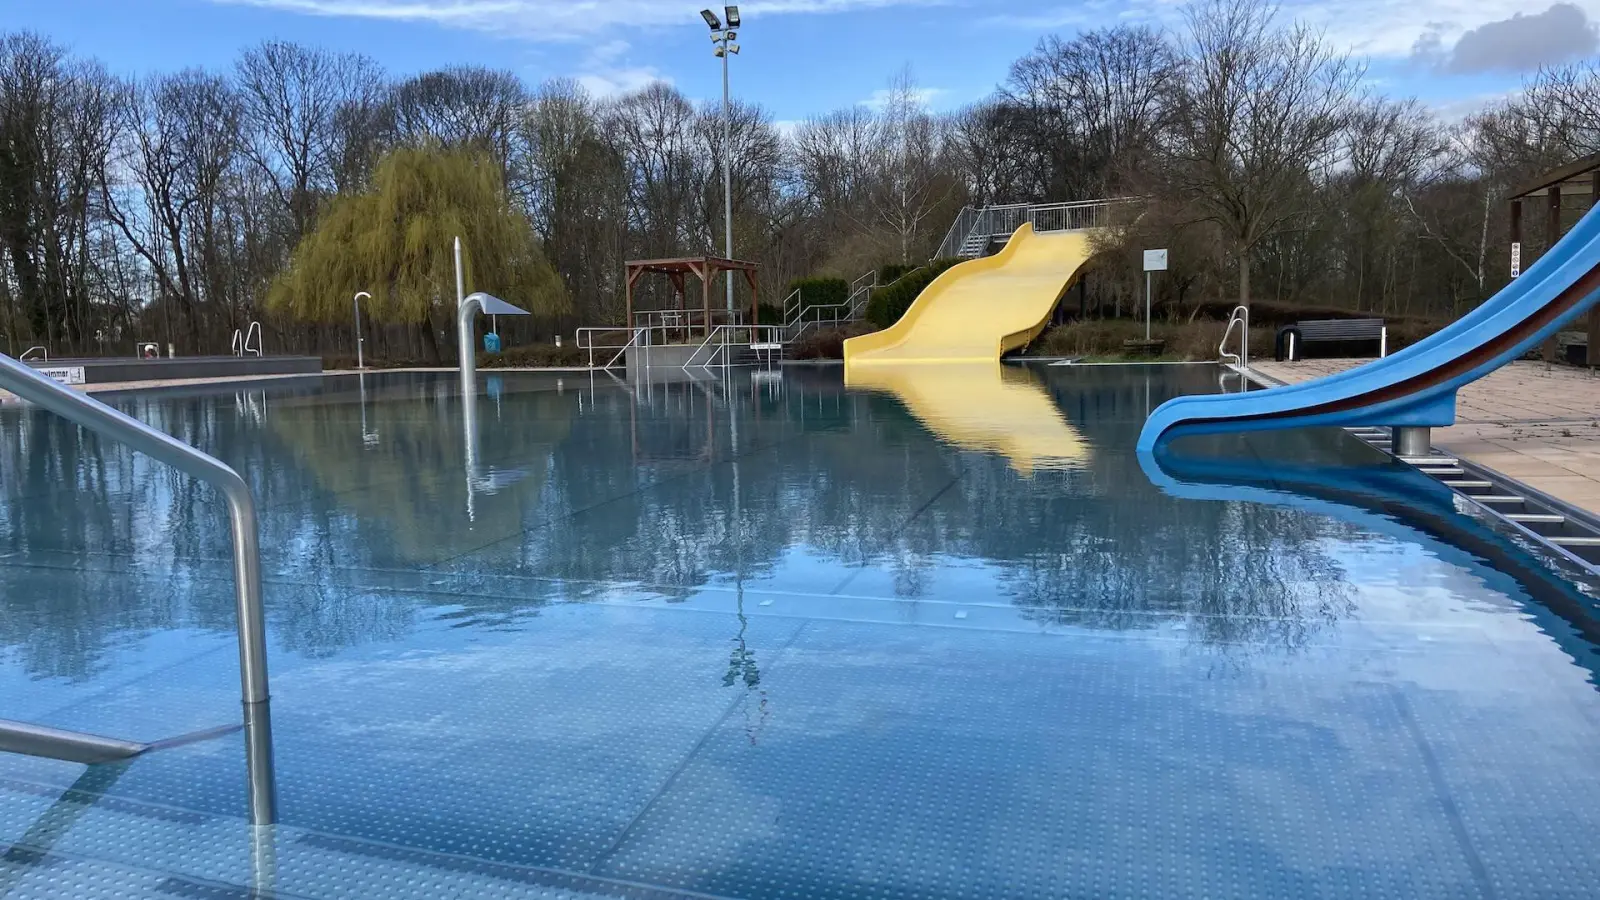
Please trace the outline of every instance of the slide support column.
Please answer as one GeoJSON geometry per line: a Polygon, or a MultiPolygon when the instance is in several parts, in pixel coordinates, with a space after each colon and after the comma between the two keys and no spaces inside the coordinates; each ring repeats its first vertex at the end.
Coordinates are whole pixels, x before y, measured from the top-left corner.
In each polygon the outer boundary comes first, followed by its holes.
{"type": "Polygon", "coordinates": [[[1418,426],[1397,426],[1393,429],[1393,449],[1396,455],[1403,457],[1425,457],[1431,453],[1431,431],[1428,427],[1418,426]]]}

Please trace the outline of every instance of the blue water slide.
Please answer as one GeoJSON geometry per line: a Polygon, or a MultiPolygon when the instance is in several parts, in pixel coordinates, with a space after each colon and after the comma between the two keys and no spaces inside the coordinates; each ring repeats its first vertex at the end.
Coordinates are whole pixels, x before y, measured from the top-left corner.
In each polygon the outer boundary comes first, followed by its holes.
{"type": "Polygon", "coordinates": [[[1521,276],[1477,308],[1440,331],[1388,357],[1329,377],[1296,385],[1239,394],[1178,397],[1159,406],[1148,418],[1137,441],[1140,451],[1150,451],[1181,435],[1321,426],[1447,426],[1454,423],[1456,390],[1530,351],[1600,301],[1600,208],[1595,208],[1521,276]]]}

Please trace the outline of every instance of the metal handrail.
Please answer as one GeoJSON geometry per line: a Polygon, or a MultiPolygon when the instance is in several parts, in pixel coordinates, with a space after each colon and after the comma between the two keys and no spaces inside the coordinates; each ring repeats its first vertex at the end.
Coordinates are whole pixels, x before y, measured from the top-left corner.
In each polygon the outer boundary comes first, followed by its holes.
{"type": "Polygon", "coordinates": [[[41,355],[40,361],[47,362],[49,361],[48,349],[43,346],[33,346],[24,351],[18,358],[21,361],[29,361],[30,355],[38,351],[41,355]]]}
{"type": "Polygon", "coordinates": [[[991,239],[1010,236],[1024,224],[1031,224],[1037,232],[1049,232],[1098,228],[1108,226],[1111,207],[1143,201],[1142,197],[1118,197],[1098,200],[1040,204],[1025,203],[997,205],[980,208],[966,207],[958,214],[955,222],[940,245],[936,258],[952,258],[963,255],[963,247],[974,237],[991,239]]]}
{"type": "Polygon", "coordinates": [[[1241,369],[1248,369],[1249,317],[1249,308],[1244,305],[1238,305],[1232,312],[1222,340],[1219,344],[1219,357],[1223,359],[1232,358],[1241,369]],[[1227,351],[1226,346],[1236,324],[1242,325],[1240,348],[1240,354],[1234,354],[1227,351]]]}
{"type": "MultiPolygon", "coordinates": [[[[257,515],[253,497],[244,479],[226,464],[169,435],[43,375],[19,361],[0,354],[0,385],[18,396],[100,434],[123,443],[185,473],[212,484],[222,492],[228,504],[232,533],[242,701],[246,746],[250,820],[256,826],[276,823],[276,797],[272,750],[264,610],[262,596],[257,515]]],[[[7,724],[0,727],[0,750],[28,749],[30,753],[61,758],[92,743],[89,736],[51,730],[42,740],[39,729],[7,724]]]]}
{"type": "Polygon", "coordinates": [[[243,344],[243,355],[252,353],[258,357],[262,356],[262,329],[259,321],[252,321],[245,333],[243,344]],[[251,346],[251,338],[252,334],[255,339],[254,347],[251,346]]]}
{"type": "Polygon", "coordinates": [[[243,332],[236,328],[233,332],[230,342],[230,350],[233,356],[238,357],[243,357],[243,332]]]}
{"type": "Polygon", "coordinates": [[[687,370],[693,367],[710,368],[721,352],[723,359],[721,366],[728,367],[727,350],[730,344],[729,338],[741,331],[748,331],[751,345],[768,344],[783,345],[783,326],[763,325],[752,326],[742,325],[718,325],[691,354],[681,368],[687,370]],[[702,351],[714,343],[718,345],[703,362],[696,362],[702,351]]]}

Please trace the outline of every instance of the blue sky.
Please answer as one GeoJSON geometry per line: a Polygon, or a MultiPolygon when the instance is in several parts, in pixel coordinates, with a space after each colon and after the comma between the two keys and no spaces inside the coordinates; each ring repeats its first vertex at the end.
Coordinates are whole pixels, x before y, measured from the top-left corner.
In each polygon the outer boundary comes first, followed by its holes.
{"type": "MultiPolygon", "coordinates": [[[[655,77],[671,81],[694,99],[720,96],[720,74],[695,0],[118,0],[0,0],[0,27],[34,29],[127,75],[193,66],[226,68],[242,48],[269,37],[367,53],[398,74],[469,61],[510,69],[532,84],[555,75],[578,78],[599,94],[633,88],[655,77]]],[[[1181,28],[1180,3],[1173,0],[1082,0],[1072,3],[1044,0],[1031,6],[993,0],[768,0],[741,4],[743,54],[734,61],[736,94],[760,101],[778,120],[794,120],[869,99],[908,64],[935,108],[958,107],[987,95],[1040,36],[1129,21],[1181,28]]],[[[1575,0],[1552,7],[1501,0],[1287,0],[1281,15],[1309,21],[1336,43],[1370,58],[1369,80],[1390,95],[1415,96],[1454,116],[1516,87],[1530,67],[1595,53],[1600,0],[1575,0]]]]}

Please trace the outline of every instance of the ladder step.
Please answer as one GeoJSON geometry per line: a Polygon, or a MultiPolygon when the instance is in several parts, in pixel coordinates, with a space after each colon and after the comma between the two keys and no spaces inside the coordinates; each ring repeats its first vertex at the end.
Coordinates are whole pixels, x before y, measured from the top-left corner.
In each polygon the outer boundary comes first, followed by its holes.
{"type": "Polygon", "coordinates": [[[1459,476],[1465,474],[1464,470],[1458,467],[1445,467],[1441,468],[1419,468],[1419,471],[1425,474],[1436,477],[1453,476],[1459,476]]]}
{"type": "Polygon", "coordinates": [[[1493,483],[1489,481],[1479,480],[1446,479],[1442,483],[1448,486],[1459,489],[1488,489],[1493,487],[1493,483]]]}
{"type": "Polygon", "coordinates": [[[1504,515],[1508,520],[1519,523],[1530,524],[1561,524],[1566,522],[1566,516],[1554,514],[1512,513],[1504,515]]]}
{"type": "Polygon", "coordinates": [[[1475,495],[1470,498],[1483,503],[1504,504],[1525,503],[1526,499],[1520,496],[1514,495],[1475,495]]]}
{"type": "Polygon", "coordinates": [[[1455,458],[1443,456],[1397,456],[1400,461],[1417,466],[1452,466],[1457,465],[1459,461],[1455,458]]]}
{"type": "Polygon", "coordinates": [[[1600,537],[1552,537],[1547,540],[1560,546],[1573,547],[1600,547],[1600,537]]]}

